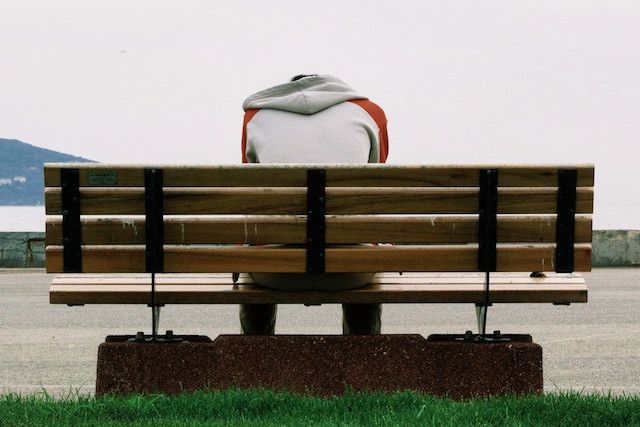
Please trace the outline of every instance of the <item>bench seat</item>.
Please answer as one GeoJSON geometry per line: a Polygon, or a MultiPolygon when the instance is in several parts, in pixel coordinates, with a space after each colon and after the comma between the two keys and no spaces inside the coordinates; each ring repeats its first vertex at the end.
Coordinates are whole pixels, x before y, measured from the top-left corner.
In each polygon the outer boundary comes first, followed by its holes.
{"type": "MultiPolygon", "coordinates": [[[[379,273],[373,283],[365,287],[348,291],[313,291],[291,292],[271,290],[255,285],[249,276],[242,274],[235,286],[230,274],[212,273],[208,274],[155,274],[156,304],[201,304],[282,303],[303,304],[348,303],[482,303],[486,276],[480,273],[379,273]]],[[[79,305],[86,304],[149,304],[151,291],[151,276],[147,274],[86,274],[60,274],[53,279],[50,290],[50,303],[55,304],[79,305]]],[[[546,303],[563,304],[587,302],[587,289],[584,278],[580,274],[549,273],[543,278],[525,276],[521,273],[494,273],[491,277],[490,303],[546,303]]]]}

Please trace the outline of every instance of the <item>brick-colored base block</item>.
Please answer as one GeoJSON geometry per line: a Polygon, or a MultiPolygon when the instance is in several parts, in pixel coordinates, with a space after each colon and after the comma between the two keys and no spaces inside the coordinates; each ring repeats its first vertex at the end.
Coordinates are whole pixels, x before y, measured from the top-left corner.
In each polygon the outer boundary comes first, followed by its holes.
{"type": "Polygon", "coordinates": [[[386,391],[409,390],[457,399],[512,393],[541,393],[543,389],[542,364],[542,349],[527,336],[513,336],[510,343],[466,343],[454,341],[451,336],[435,336],[425,339],[421,335],[327,336],[284,335],[266,336],[221,335],[211,342],[159,343],[137,343],[123,342],[112,337],[98,347],[96,395],[163,392],[171,394],[202,389],[259,388],[325,396],[340,395],[348,388],[357,391],[386,391]]]}

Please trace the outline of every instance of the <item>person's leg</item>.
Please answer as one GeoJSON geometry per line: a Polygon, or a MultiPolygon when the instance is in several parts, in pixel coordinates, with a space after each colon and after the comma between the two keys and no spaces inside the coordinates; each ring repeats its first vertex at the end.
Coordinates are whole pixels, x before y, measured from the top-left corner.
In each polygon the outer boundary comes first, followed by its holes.
{"type": "Polygon", "coordinates": [[[275,328],[277,309],[277,304],[240,304],[240,320],[242,333],[248,335],[273,335],[275,332],[275,328]]]}
{"type": "Polygon", "coordinates": [[[343,304],[343,334],[381,334],[381,318],[382,304],[343,304]]]}

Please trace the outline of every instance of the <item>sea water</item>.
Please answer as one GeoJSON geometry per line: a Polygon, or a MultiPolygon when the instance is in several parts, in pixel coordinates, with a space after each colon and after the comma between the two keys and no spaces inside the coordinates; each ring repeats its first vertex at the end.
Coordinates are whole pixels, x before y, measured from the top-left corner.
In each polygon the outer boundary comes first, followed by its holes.
{"type": "Polygon", "coordinates": [[[0,206],[0,232],[45,232],[45,222],[46,218],[44,206],[0,206]]]}

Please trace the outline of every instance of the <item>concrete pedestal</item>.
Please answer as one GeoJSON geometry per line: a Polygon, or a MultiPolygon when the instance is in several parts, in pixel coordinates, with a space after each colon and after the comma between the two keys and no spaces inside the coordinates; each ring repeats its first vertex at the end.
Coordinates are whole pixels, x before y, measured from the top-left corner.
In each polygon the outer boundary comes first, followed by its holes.
{"type": "Polygon", "coordinates": [[[357,391],[393,391],[410,389],[424,393],[461,399],[477,396],[501,395],[507,393],[540,393],[543,389],[542,364],[542,349],[527,336],[512,336],[509,343],[467,343],[455,341],[453,336],[432,336],[426,339],[419,335],[337,336],[282,335],[261,336],[221,335],[211,342],[205,337],[190,337],[190,342],[174,343],[139,343],[125,342],[124,337],[111,337],[98,348],[96,395],[161,392],[171,394],[200,389],[259,388],[325,396],[340,395],[348,388],[357,391]]]}

